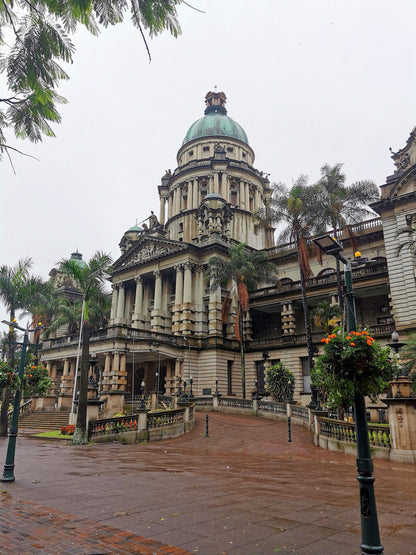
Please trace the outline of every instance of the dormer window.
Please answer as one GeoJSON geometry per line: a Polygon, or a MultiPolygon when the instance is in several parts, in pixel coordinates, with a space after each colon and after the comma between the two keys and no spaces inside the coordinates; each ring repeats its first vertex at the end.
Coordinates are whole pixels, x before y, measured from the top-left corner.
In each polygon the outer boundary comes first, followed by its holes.
{"type": "Polygon", "coordinates": [[[194,151],[192,149],[190,152],[189,150],[188,156],[191,157],[194,155],[194,151]]]}
{"type": "Polygon", "coordinates": [[[234,148],[232,147],[227,147],[227,152],[231,152],[230,153],[234,152],[234,148]]]}
{"type": "Polygon", "coordinates": [[[203,146],[203,152],[209,152],[210,148],[209,146],[203,146]]]}

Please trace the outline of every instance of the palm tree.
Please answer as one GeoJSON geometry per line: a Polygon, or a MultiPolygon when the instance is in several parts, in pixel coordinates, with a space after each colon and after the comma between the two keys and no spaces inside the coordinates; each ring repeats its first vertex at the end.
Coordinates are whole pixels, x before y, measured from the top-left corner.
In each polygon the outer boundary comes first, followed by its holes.
{"type": "Polygon", "coordinates": [[[229,259],[218,256],[214,256],[209,260],[207,273],[211,286],[211,291],[215,291],[219,287],[227,287],[228,291],[223,304],[223,321],[233,295],[237,298],[238,308],[235,328],[240,347],[242,391],[243,398],[246,398],[245,354],[244,345],[244,334],[243,319],[248,307],[249,292],[255,290],[259,283],[269,284],[277,281],[276,275],[277,269],[263,252],[255,251],[249,251],[244,243],[229,247],[229,259]]]}
{"type": "Polygon", "coordinates": [[[336,325],[336,321],[341,319],[342,315],[342,308],[338,305],[332,305],[327,301],[321,301],[311,312],[311,319],[312,323],[322,328],[326,334],[330,334],[335,326],[336,325]]]}
{"type": "Polygon", "coordinates": [[[79,300],[72,302],[62,297],[56,306],[51,320],[45,332],[45,337],[53,336],[62,326],[65,326],[68,334],[74,334],[79,331],[79,327],[82,309],[82,302],[79,300]]]}
{"type": "MultiPolygon", "coordinates": [[[[349,232],[348,225],[362,221],[373,213],[368,206],[369,203],[376,201],[379,197],[379,190],[377,186],[373,181],[367,180],[362,180],[354,183],[349,186],[345,185],[346,176],[341,170],[343,165],[340,162],[332,167],[327,164],[321,167],[321,177],[317,184],[319,192],[319,200],[321,207],[320,216],[323,220],[326,226],[330,226],[334,233],[335,239],[345,227],[349,232]]],[[[340,260],[336,257],[336,267],[338,290],[338,301],[341,307],[343,306],[343,299],[341,285],[340,260]]],[[[351,236],[352,241],[355,239],[351,236]]]]}
{"type": "MultiPolygon", "coordinates": [[[[40,298],[45,290],[46,286],[40,277],[31,275],[30,272],[33,264],[31,258],[25,258],[19,260],[16,265],[12,267],[4,265],[0,268],[0,298],[9,314],[9,321],[14,321],[19,311],[29,309],[31,305],[36,299],[40,298]]],[[[3,391],[2,402],[0,417],[0,436],[7,436],[8,414],[7,416],[11,395],[10,390],[6,387],[3,391]]],[[[15,332],[13,327],[10,327],[8,338],[8,360],[13,362],[15,357],[15,332]]]]}
{"type": "Polygon", "coordinates": [[[82,295],[83,305],[82,346],[79,399],[78,404],[76,427],[72,442],[74,444],[84,444],[88,442],[87,421],[87,403],[89,360],[90,320],[90,305],[99,299],[106,296],[104,286],[107,276],[107,272],[112,262],[110,255],[97,251],[87,263],[81,260],[68,259],[61,262],[60,269],[74,280],[76,286],[82,295]]]}
{"type": "MultiPolygon", "coordinates": [[[[311,235],[323,233],[324,224],[320,217],[321,209],[318,203],[317,186],[308,186],[306,176],[301,175],[290,188],[281,183],[275,184],[272,196],[266,211],[258,213],[257,216],[275,224],[285,226],[278,237],[278,242],[284,243],[289,242],[294,242],[296,246],[300,276],[301,291],[308,356],[309,368],[313,368],[313,348],[311,328],[306,292],[306,283],[313,275],[310,267],[308,246],[311,235]]],[[[312,389],[312,404],[316,404],[316,393],[312,389]]]]}

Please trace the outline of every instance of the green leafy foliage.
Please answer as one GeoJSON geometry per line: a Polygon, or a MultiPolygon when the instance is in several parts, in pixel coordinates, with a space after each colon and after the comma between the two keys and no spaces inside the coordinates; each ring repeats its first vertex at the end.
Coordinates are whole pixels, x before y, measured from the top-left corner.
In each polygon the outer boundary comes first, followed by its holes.
{"type": "Polygon", "coordinates": [[[46,396],[52,387],[53,383],[49,376],[46,368],[41,364],[32,364],[25,367],[22,384],[22,391],[23,397],[40,396],[46,396]]]}
{"type": "Polygon", "coordinates": [[[270,367],[267,372],[266,377],[267,388],[274,400],[279,402],[292,401],[295,387],[295,378],[292,372],[285,367],[280,361],[270,367]]]}
{"type": "Polygon", "coordinates": [[[150,54],[144,32],[153,37],[167,29],[176,38],[181,32],[177,17],[177,7],[183,0],[31,0],[3,0],[0,4],[0,72],[5,74],[8,91],[1,95],[0,104],[0,156],[10,150],[19,151],[8,143],[5,131],[12,130],[16,137],[34,142],[42,141],[42,135],[54,137],[50,123],[59,123],[61,119],[56,107],[60,103],[66,103],[65,99],[56,93],[56,89],[61,81],[68,79],[68,75],[61,66],[61,62],[72,63],[75,47],[70,37],[75,33],[79,24],[84,25],[93,35],[98,35],[102,28],[121,23],[129,12],[133,24],[139,29],[150,59],[150,54]]]}
{"type": "Polygon", "coordinates": [[[4,388],[9,388],[13,391],[16,390],[20,383],[19,377],[15,372],[13,368],[8,362],[0,361],[0,390],[4,388]]]}
{"type": "Polygon", "coordinates": [[[355,392],[374,399],[387,388],[389,382],[397,372],[398,368],[390,349],[383,347],[368,334],[367,330],[346,333],[339,329],[334,333],[329,335],[321,341],[324,343],[324,353],[316,359],[315,365],[311,372],[312,382],[320,391],[321,398],[329,409],[349,408],[353,404],[355,392]]]}

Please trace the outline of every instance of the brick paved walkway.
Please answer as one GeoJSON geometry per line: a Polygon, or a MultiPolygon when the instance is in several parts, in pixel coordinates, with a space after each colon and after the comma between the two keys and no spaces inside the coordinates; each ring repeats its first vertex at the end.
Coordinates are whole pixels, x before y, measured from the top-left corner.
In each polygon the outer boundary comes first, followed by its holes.
{"type": "Polygon", "coordinates": [[[85,518],[81,518],[48,508],[32,502],[14,499],[7,493],[2,493],[0,511],[0,553],[6,555],[10,554],[29,555],[36,553],[71,555],[78,554],[102,555],[106,554],[175,555],[191,555],[187,551],[171,546],[165,546],[156,541],[121,530],[92,522],[85,518]]]}
{"type": "MultiPolygon", "coordinates": [[[[338,555],[358,553],[360,541],[357,482],[354,457],[315,448],[309,432],[299,427],[292,427],[293,443],[287,443],[287,424],[253,417],[210,413],[210,438],[204,438],[205,413],[198,413],[198,422],[194,431],[178,439],[143,445],[100,444],[78,447],[20,436],[17,441],[16,482],[0,485],[10,496],[1,495],[3,514],[7,514],[9,534],[18,539],[18,550],[1,551],[8,543],[0,538],[0,553],[17,553],[56,554],[55,534],[63,544],[61,553],[134,553],[135,542],[162,554],[163,545],[173,545],[188,552],[206,555],[266,555],[278,552],[302,555],[338,555]],[[33,548],[33,529],[37,539],[44,538],[45,546],[33,548]],[[30,529],[20,526],[25,514],[29,514],[30,529]],[[58,519],[56,525],[50,526],[48,514],[58,519]],[[87,537],[101,543],[96,546],[87,544],[87,537]],[[151,538],[160,544],[146,544],[144,538],[151,538]],[[92,531],[86,535],[78,536],[78,529],[92,531]],[[129,533],[117,537],[115,529],[129,533]]],[[[416,467],[375,459],[375,488],[381,535],[386,555],[416,554],[416,467]]],[[[5,460],[6,440],[0,439],[0,465],[5,460]]]]}

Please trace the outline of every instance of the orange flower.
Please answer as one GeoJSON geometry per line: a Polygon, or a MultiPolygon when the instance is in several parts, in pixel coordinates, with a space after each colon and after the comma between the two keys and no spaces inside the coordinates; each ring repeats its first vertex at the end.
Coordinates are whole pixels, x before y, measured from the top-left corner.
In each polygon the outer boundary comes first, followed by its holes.
{"type": "Polygon", "coordinates": [[[30,367],[33,369],[34,369],[37,367],[35,366],[30,367]]]}
{"type": "Polygon", "coordinates": [[[355,343],[353,342],[350,343],[351,346],[355,346],[355,343]]]}
{"type": "Polygon", "coordinates": [[[347,340],[351,340],[351,336],[347,336],[346,339],[347,340]]]}
{"type": "Polygon", "coordinates": [[[368,333],[365,329],[364,331],[363,329],[362,334],[367,335],[368,335],[368,333]]]}
{"type": "Polygon", "coordinates": [[[323,337],[321,340],[322,343],[326,341],[325,337],[324,339],[323,337]]]}
{"type": "Polygon", "coordinates": [[[32,374],[30,374],[29,377],[32,377],[32,374]]]}
{"type": "Polygon", "coordinates": [[[371,346],[372,345],[372,341],[370,340],[365,341],[367,342],[367,344],[371,346]]]}

